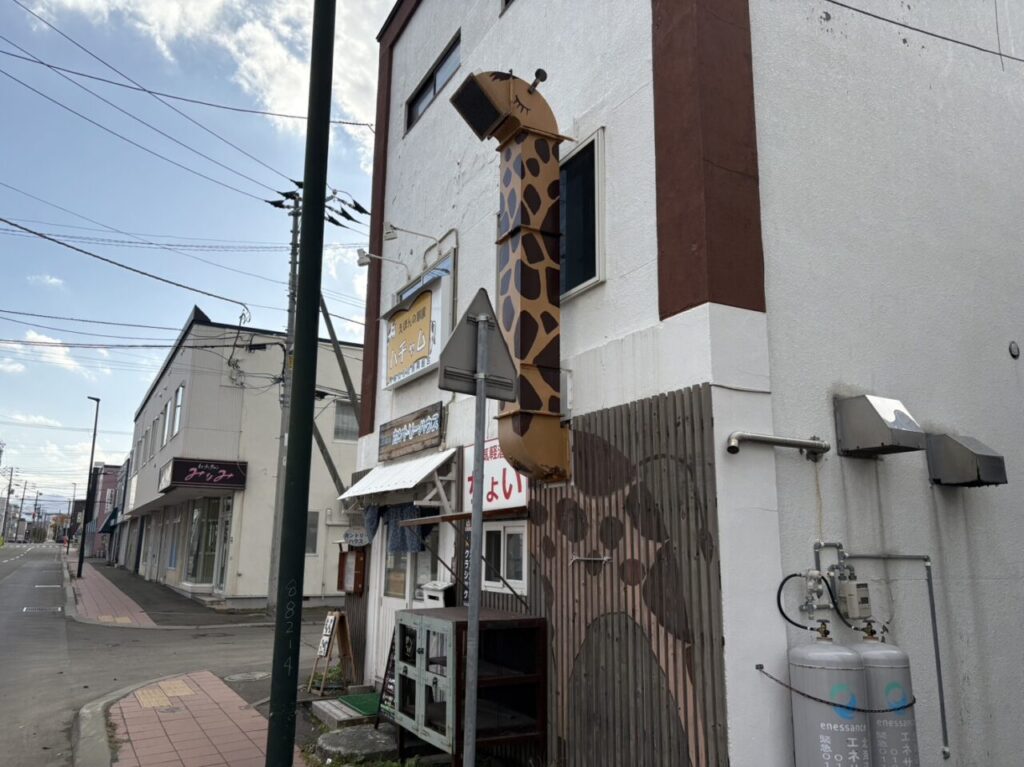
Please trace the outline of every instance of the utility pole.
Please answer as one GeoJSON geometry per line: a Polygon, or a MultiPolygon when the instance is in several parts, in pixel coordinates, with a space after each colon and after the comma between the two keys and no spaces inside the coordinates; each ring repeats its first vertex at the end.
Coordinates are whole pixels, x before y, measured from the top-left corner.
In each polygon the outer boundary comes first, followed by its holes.
{"type": "Polygon", "coordinates": [[[285,472],[284,508],[281,528],[278,584],[266,762],[267,767],[292,765],[295,739],[295,726],[305,554],[305,537],[308,506],[319,330],[319,308],[325,211],[335,33],[336,0],[314,0],[310,76],[301,222],[300,252],[295,317],[295,355],[285,472]]]}
{"type": "Polygon", "coordinates": [[[15,526],[15,532],[14,537],[17,538],[18,534],[18,528],[23,514],[25,498],[28,485],[27,479],[23,486],[23,491],[17,519],[15,526]]]}
{"type": "Polygon", "coordinates": [[[292,219],[290,267],[288,286],[288,314],[286,340],[285,362],[281,393],[281,415],[279,449],[270,559],[268,590],[268,610],[276,609],[277,597],[279,554],[284,504],[285,477],[293,370],[293,356],[295,333],[295,310],[300,233],[301,197],[298,193],[288,193],[291,204],[289,215],[292,219]]]}
{"type": "Polygon", "coordinates": [[[9,469],[9,479],[4,509],[3,524],[0,528],[0,537],[7,539],[7,528],[10,505],[10,500],[13,489],[13,482],[14,468],[12,465],[9,469]]]}
{"type": "Polygon", "coordinates": [[[100,398],[90,396],[86,398],[95,402],[94,424],[90,454],[86,500],[81,527],[79,546],[77,573],[78,578],[82,577],[84,562],[85,536],[85,529],[89,519],[89,513],[95,492],[94,469],[93,465],[94,459],[100,398]]]}

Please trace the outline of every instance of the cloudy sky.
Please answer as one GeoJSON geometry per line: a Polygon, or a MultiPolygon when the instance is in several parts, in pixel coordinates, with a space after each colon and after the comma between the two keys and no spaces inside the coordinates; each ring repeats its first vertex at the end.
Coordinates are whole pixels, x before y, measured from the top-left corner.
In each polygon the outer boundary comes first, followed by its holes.
{"type": "MultiPolygon", "coordinates": [[[[305,115],[312,0],[6,0],[0,3],[0,217],[63,238],[95,253],[249,304],[254,327],[283,329],[290,218],[263,202],[302,177],[305,121],[223,110],[181,101],[171,101],[187,118],[143,92],[69,74],[66,79],[46,64],[188,98],[287,115],[305,115]],[[139,240],[113,228],[175,249],[133,246],[139,240]],[[52,23],[58,32],[30,14],[30,10],[52,23]]],[[[0,223],[0,441],[7,443],[0,465],[0,495],[6,494],[9,467],[41,493],[45,510],[64,509],[73,481],[84,494],[92,418],[90,395],[102,397],[97,459],[120,464],[128,451],[134,410],[167,351],[163,350],[37,346],[31,342],[126,344],[172,339],[195,303],[216,321],[237,322],[238,307],[144,279],[0,223]],[[156,326],[145,329],[30,316],[26,313],[156,326]]],[[[338,121],[373,123],[377,64],[376,36],[392,0],[338,0],[333,112],[338,121]]],[[[334,314],[361,320],[366,279],[354,260],[354,248],[366,242],[365,226],[350,231],[328,226],[324,285],[334,314]]],[[[338,123],[333,132],[328,183],[368,207],[371,129],[338,123]]],[[[361,326],[356,322],[342,324],[347,338],[361,340],[361,326]]]]}

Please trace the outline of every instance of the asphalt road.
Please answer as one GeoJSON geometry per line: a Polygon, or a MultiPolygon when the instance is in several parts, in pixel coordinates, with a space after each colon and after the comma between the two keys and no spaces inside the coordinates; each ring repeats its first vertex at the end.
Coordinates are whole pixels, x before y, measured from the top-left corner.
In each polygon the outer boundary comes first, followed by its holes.
{"type": "MultiPolygon", "coordinates": [[[[269,671],[274,631],[270,628],[235,626],[228,628],[188,630],[121,628],[84,624],[65,618],[60,549],[56,544],[6,545],[0,553],[0,764],[12,767],[41,767],[71,765],[71,733],[75,714],[81,706],[118,689],[168,675],[206,669],[220,676],[249,671],[269,671]]],[[[319,631],[314,627],[306,627],[302,657],[304,669],[310,668],[319,631]]],[[[264,695],[265,685],[253,685],[249,692],[244,683],[231,685],[250,702],[264,695]]]]}

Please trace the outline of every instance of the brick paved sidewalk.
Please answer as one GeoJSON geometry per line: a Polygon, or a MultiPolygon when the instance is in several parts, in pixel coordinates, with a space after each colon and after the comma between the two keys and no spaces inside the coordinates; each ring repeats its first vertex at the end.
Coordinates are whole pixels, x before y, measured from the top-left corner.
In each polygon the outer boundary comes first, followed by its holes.
{"type": "Polygon", "coordinates": [[[156,625],[139,605],[115,586],[89,563],[84,563],[82,579],[75,578],[72,582],[76,598],[76,609],[80,617],[90,620],[118,625],[149,626],[156,625]]]}
{"type": "MultiPolygon", "coordinates": [[[[210,671],[200,671],[167,680],[140,689],[113,705],[108,712],[108,721],[112,726],[117,745],[114,767],[264,767],[267,721],[210,671]]],[[[303,764],[300,752],[295,750],[294,765],[303,764]]]]}

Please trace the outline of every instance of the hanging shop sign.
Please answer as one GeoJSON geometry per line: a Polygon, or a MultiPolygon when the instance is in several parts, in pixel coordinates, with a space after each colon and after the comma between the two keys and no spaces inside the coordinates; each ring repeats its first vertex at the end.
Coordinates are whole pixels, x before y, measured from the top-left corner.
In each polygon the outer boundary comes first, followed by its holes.
{"type": "Polygon", "coordinates": [[[203,459],[174,458],[160,469],[158,488],[161,493],[176,487],[187,487],[233,489],[244,489],[246,481],[247,462],[219,461],[203,459]]]}
{"type": "MultiPolygon", "coordinates": [[[[484,448],[483,481],[483,511],[526,507],[529,495],[529,479],[515,470],[504,457],[497,439],[485,441],[484,448]]],[[[463,488],[463,509],[472,509],[472,501],[475,490],[473,480],[473,445],[465,445],[463,449],[463,464],[464,469],[463,488]]]]}
{"type": "Polygon", "coordinates": [[[417,376],[431,367],[438,361],[440,350],[437,334],[440,323],[441,300],[436,300],[433,289],[427,289],[416,296],[407,307],[394,312],[386,320],[386,387],[394,386],[417,376]]]}
{"type": "Polygon", "coordinates": [[[384,461],[430,448],[438,447],[442,443],[443,433],[443,407],[441,401],[410,414],[381,425],[380,430],[378,459],[384,461]]]}

